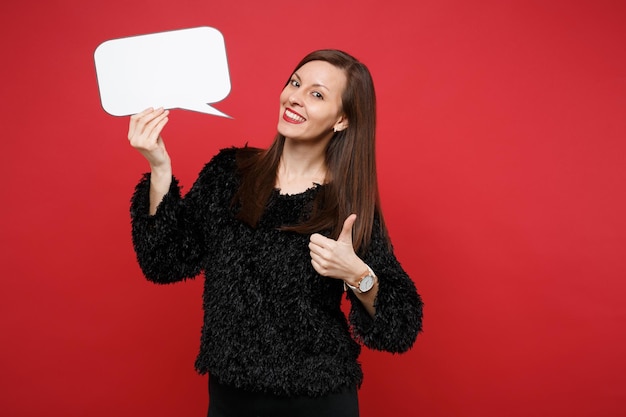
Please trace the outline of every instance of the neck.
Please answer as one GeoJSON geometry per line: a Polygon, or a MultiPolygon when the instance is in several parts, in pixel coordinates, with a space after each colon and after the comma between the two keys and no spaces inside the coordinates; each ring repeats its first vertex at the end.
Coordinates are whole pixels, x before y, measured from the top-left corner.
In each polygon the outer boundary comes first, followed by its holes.
{"type": "Polygon", "coordinates": [[[284,192],[299,192],[311,187],[314,183],[323,184],[326,174],[326,169],[324,148],[317,146],[313,146],[302,144],[295,144],[291,141],[287,139],[284,146],[279,165],[277,175],[277,186],[284,192]]]}
{"type": "Polygon", "coordinates": [[[308,143],[299,143],[286,138],[281,157],[280,167],[293,176],[310,176],[320,172],[325,173],[325,156],[326,142],[308,143]]]}

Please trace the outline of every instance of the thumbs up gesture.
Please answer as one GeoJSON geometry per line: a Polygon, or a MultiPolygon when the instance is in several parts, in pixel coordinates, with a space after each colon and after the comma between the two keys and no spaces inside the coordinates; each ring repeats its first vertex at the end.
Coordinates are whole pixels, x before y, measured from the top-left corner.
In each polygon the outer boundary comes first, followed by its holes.
{"type": "Polygon", "coordinates": [[[330,239],[319,234],[313,234],[310,238],[309,246],[312,265],[317,272],[322,276],[345,280],[352,283],[357,278],[365,271],[367,271],[367,266],[356,254],[353,247],[352,234],[352,229],[357,217],[356,214],[351,214],[344,222],[342,230],[337,240],[330,239]]]}

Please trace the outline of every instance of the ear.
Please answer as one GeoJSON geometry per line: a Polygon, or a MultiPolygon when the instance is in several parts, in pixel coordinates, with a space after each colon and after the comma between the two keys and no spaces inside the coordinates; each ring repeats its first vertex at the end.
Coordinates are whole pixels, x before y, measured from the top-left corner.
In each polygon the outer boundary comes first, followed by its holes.
{"type": "Polygon", "coordinates": [[[347,117],[346,117],[344,113],[338,120],[333,127],[333,131],[338,132],[345,130],[348,126],[349,125],[347,117]]]}

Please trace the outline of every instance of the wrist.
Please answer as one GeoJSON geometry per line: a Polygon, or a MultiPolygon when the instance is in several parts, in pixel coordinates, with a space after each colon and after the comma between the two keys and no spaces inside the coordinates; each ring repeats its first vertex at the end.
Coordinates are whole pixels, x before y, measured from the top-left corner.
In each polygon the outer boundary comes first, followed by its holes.
{"type": "Polygon", "coordinates": [[[370,271],[369,267],[365,264],[363,264],[362,267],[358,268],[359,273],[352,275],[350,278],[344,279],[344,282],[351,287],[356,287],[364,276],[368,274],[370,271]]]}
{"type": "Polygon", "coordinates": [[[371,268],[367,265],[365,265],[366,269],[364,272],[357,276],[354,281],[344,280],[345,287],[350,288],[353,292],[361,294],[370,291],[374,287],[377,282],[377,277],[371,268]]]}
{"type": "Polygon", "coordinates": [[[162,176],[171,175],[172,171],[172,167],[171,162],[168,157],[167,160],[157,163],[151,163],[150,166],[151,171],[152,175],[162,176]]]}
{"type": "Polygon", "coordinates": [[[161,164],[157,166],[153,165],[150,166],[151,170],[151,180],[156,182],[165,181],[170,181],[172,174],[172,169],[171,164],[161,164]]]}
{"type": "Polygon", "coordinates": [[[172,172],[171,165],[160,167],[151,167],[150,181],[151,191],[156,192],[159,196],[158,200],[169,191],[172,181],[172,172]]]}

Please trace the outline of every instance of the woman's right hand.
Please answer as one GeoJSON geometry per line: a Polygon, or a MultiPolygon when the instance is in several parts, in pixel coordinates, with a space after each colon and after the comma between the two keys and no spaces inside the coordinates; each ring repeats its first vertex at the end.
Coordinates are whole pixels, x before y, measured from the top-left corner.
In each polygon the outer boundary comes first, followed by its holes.
{"type": "Polygon", "coordinates": [[[130,121],[128,136],[131,145],[141,153],[148,161],[153,171],[158,170],[171,170],[171,162],[161,135],[162,130],[168,121],[169,110],[148,108],[140,113],[131,116],[130,121]]]}
{"type": "Polygon", "coordinates": [[[157,109],[149,108],[135,115],[131,116],[128,137],[130,144],[142,154],[148,161],[151,167],[150,188],[150,203],[149,214],[154,215],[160,203],[169,190],[172,178],[172,168],[170,158],[166,150],[164,142],[160,134],[165,125],[167,124],[169,111],[162,108],[157,109]]]}

